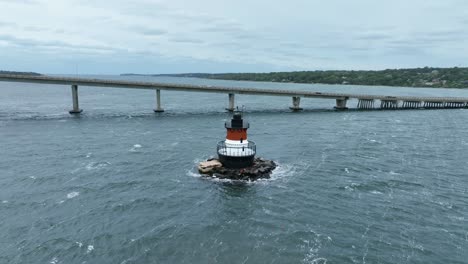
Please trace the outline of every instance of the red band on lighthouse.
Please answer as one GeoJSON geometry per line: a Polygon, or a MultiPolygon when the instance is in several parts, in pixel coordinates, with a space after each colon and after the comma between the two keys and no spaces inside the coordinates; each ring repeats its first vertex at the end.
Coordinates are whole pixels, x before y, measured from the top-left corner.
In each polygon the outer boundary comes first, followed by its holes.
{"type": "Polygon", "coordinates": [[[242,140],[247,140],[247,129],[236,129],[228,128],[227,130],[227,134],[226,139],[231,140],[239,141],[242,140]]]}

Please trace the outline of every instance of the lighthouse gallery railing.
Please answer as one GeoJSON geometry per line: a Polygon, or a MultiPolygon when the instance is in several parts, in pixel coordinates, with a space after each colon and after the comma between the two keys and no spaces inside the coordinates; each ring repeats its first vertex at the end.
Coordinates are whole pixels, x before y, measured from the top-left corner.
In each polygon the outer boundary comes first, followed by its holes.
{"type": "Polygon", "coordinates": [[[252,156],[256,154],[256,146],[255,142],[251,141],[248,142],[247,146],[233,146],[231,145],[227,146],[224,140],[217,143],[217,153],[222,155],[236,157],[243,157],[252,156]]]}

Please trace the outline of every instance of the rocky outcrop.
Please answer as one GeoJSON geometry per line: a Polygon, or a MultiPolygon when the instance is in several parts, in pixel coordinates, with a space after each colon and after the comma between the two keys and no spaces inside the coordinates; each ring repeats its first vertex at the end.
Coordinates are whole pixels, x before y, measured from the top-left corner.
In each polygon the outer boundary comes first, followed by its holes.
{"type": "Polygon", "coordinates": [[[198,166],[198,169],[201,174],[212,174],[213,170],[223,167],[222,163],[215,159],[212,159],[204,162],[200,162],[198,166]]]}
{"type": "Polygon", "coordinates": [[[270,160],[266,160],[261,158],[256,158],[252,166],[246,168],[238,169],[233,169],[224,167],[221,162],[216,159],[211,159],[207,161],[199,163],[198,168],[200,174],[221,179],[246,180],[254,181],[258,179],[265,178],[270,178],[271,172],[277,167],[276,163],[270,160]]]}

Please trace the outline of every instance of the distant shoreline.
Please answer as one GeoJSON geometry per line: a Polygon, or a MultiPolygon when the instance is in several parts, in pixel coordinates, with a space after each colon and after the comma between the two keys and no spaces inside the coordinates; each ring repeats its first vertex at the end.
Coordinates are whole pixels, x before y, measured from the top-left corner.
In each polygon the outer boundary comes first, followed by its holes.
{"type": "Polygon", "coordinates": [[[4,71],[0,70],[0,74],[7,75],[16,75],[33,76],[40,76],[43,75],[35,72],[28,72],[12,71],[4,71]]]}
{"type": "Polygon", "coordinates": [[[455,88],[464,89],[468,88],[468,68],[461,68],[457,67],[449,68],[438,68],[424,67],[426,68],[402,69],[393,69],[377,71],[305,71],[283,72],[257,73],[219,73],[215,74],[207,73],[158,74],[139,74],[131,73],[121,74],[121,76],[147,76],[188,77],[212,79],[226,80],[245,81],[277,82],[284,83],[321,84],[344,85],[388,86],[394,87],[433,88],[455,88]]]}

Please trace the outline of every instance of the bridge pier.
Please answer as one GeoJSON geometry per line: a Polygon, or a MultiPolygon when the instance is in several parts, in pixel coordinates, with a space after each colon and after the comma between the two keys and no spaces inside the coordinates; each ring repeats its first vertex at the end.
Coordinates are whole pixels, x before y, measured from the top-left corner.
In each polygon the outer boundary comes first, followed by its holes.
{"type": "Polygon", "coordinates": [[[334,108],[337,110],[344,110],[348,109],[346,105],[347,103],[347,99],[336,99],[336,106],[334,108]]]}
{"type": "Polygon", "coordinates": [[[231,94],[231,93],[227,96],[229,96],[229,104],[228,108],[226,108],[227,111],[232,112],[235,110],[235,94],[231,94]]]}
{"type": "Polygon", "coordinates": [[[303,110],[304,109],[300,107],[300,101],[301,97],[292,97],[292,100],[293,106],[288,108],[290,108],[290,109],[294,111],[294,112],[303,110]]]}
{"type": "Polygon", "coordinates": [[[158,89],[156,89],[156,107],[153,111],[156,113],[160,113],[165,111],[164,110],[161,106],[161,97],[160,90],[158,89]]]}
{"type": "Polygon", "coordinates": [[[71,87],[72,93],[73,109],[68,112],[71,114],[80,114],[82,111],[83,110],[79,108],[78,91],[78,85],[72,85],[71,87]]]}

